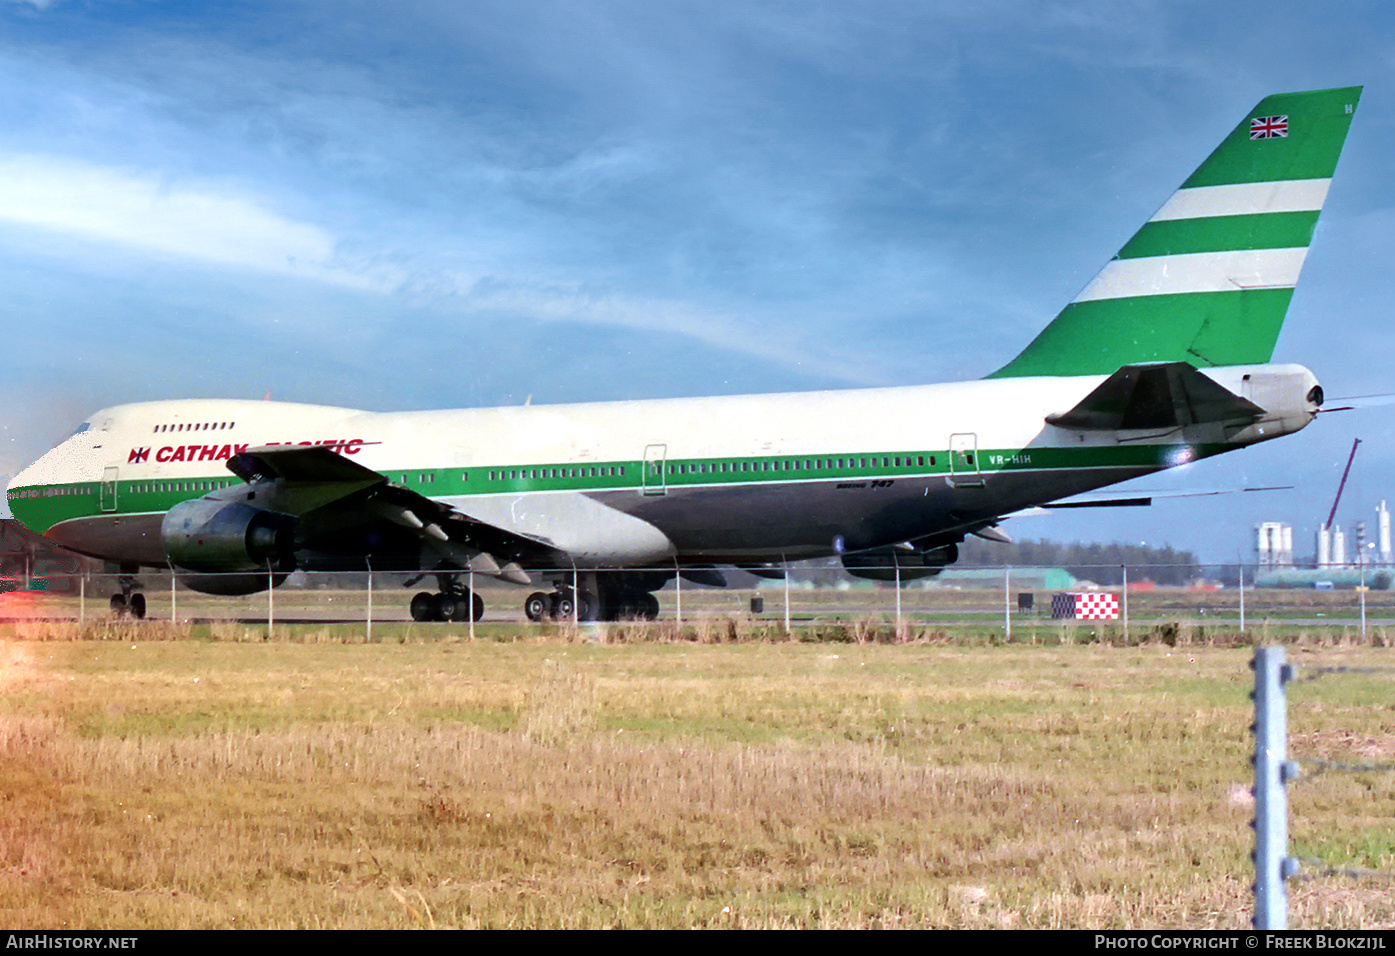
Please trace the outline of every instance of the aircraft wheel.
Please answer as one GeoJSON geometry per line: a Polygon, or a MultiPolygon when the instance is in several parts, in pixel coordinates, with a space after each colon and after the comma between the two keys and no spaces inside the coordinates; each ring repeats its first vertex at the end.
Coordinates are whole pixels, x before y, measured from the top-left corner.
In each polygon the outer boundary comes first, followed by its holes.
{"type": "Polygon", "coordinates": [[[577,598],[577,612],[576,617],[579,622],[591,622],[597,620],[600,615],[600,602],[597,596],[583,591],[577,598]]]}
{"type": "Polygon", "coordinates": [[[442,593],[436,596],[434,600],[436,613],[433,620],[445,622],[463,620],[463,615],[461,611],[461,601],[451,594],[442,593]]]}
{"type": "Polygon", "coordinates": [[[476,622],[482,620],[485,608],[484,602],[480,596],[476,594],[471,594],[470,607],[471,605],[472,616],[470,619],[476,622]]]}
{"type": "Polygon", "coordinates": [[[646,593],[642,602],[643,606],[642,615],[645,620],[653,621],[658,618],[660,610],[660,604],[657,596],[651,593],[646,593]]]}
{"type": "Polygon", "coordinates": [[[420,592],[413,597],[410,603],[410,613],[413,620],[420,622],[428,622],[436,619],[437,608],[435,596],[428,592],[420,592]]]}
{"type": "Polygon", "coordinates": [[[548,595],[542,592],[534,592],[524,601],[524,613],[528,620],[534,622],[539,622],[549,615],[551,601],[548,595]]]}
{"type": "Polygon", "coordinates": [[[144,595],[140,593],[134,593],[129,600],[129,607],[131,616],[136,619],[144,619],[146,615],[146,601],[144,595]]]}
{"type": "Polygon", "coordinates": [[[552,617],[560,621],[573,619],[575,607],[572,595],[568,594],[559,594],[554,596],[552,604],[552,617]]]}
{"type": "Polygon", "coordinates": [[[127,611],[127,601],[124,594],[119,593],[111,595],[109,604],[112,616],[115,617],[124,617],[127,611]]]}

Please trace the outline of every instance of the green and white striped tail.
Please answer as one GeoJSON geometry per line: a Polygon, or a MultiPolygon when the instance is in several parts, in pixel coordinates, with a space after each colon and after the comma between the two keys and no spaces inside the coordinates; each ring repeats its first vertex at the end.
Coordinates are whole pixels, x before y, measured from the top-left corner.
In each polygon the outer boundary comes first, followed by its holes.
{"type": "Polygon", "coordinates": [[[1019,356],[989,377],[1109,374],[1126,364],[1183,360],[1198,367],[1268,363],[1272,354],[1361,92],[1361,87],[1274,95],[1261,101],[1146,225],[1019,356]]]}

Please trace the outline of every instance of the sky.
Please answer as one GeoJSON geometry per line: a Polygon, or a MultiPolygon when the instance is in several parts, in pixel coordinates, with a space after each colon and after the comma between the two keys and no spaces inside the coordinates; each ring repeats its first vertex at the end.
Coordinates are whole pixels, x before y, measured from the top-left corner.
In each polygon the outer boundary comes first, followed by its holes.
{"type": "MultiPolygon", "coordinates": [[[[1352,85],[1366,88],[1274,360],[1311,367],[1331,398],[1392,393],[1395,220],[1395,7],[1383,2],[983,1],[584,0],[169,2],[147,0],[0,0],[0,478],[21,470],[97,408],[134,401],[191,397],[263,398],[395,410],[916,384],[979,378],[1010,360],[1079,291],[1261,97],[1269,93],[1352,85]]],[[[1013,537],[1171,544],[1213,562],[1253,560],[1253,526],[1268,519],[1291,523],[1299,555],[1328,511],[1354,438],[1363,439],[1337,522],[1373,521],[1376,502],[1395,493],[1395,404],[1323,415],[1303,433],[1133,484],[1148,491],[1214,491],[1283,484],[1292,490],[1171,500],[1154,506],[1010,520],[1013,537]]]]}

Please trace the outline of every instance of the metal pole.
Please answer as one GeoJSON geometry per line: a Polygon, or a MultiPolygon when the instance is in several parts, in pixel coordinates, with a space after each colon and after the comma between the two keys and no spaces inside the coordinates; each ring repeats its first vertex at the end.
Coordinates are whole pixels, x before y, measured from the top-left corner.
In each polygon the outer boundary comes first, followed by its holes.
{"type": "Polygon", "coordinates": [[[268,560],[268,598],[267,639],[271,640],[273,636],[274,620],[274,574],[270,560],[268,560]]]}
{"type": "Polygon", "coordinates": [[[1365,527],[1364,522],[1359,522],[1357,526],[1357,537],[1359,576],[1360,606],[1361,632],[1364,639],[1366,633],[1366,597],[1365,574],[1365,527]]]}
{"type": "Polygon", "coordinates": [[[1360,612],[1361,632],[1363,639],[1366,635],[1367,628],[1366,621],[1366,591],[1364,567],[1364,550],[1360,557],[1360,612]]]}
{"type": "Polygon", "coordinates": [[[85,624],[85,586],[86,574],[79,578],[80,590],[80,602],[79,625],[85,624]]]}
{"type": "MultiPolygon", "coordinates": [[[[788,564],[784,563],[784,624],[786,636],[790,636],[791,631],[790,590],[790,569],[788,564]]],[[[784,561],[782,554],[782,564],[784,561]]]]}
{"type": "Polygon", "coordinates": [[[1122,575],[1123,597],[1123,615],[1124,619],[1123,623],[1125,644],[1128,644],[1129,628],[1129,609],[1128,590],[1127,569],[1126,565],[1121,565],[1122,575]]]}
{"type": "Polygon", "coordinates": [[[373,584],[373,574],[371,566],[371,557],[366,556],[365,561],[367,569],[367,589],[366,642],[371,644],[372,640],[373,584]]]}
{"type": "Polygon", "coordinates": [[[1285,880],[1297,872],[1297,862],[1287,858],[1287,807],[1285,783],[1296,776],[1296,766],[1286,760],[1286,714],[1283,685],[1292,678],[1292,667],[1284,663],[1284,650],[1278,647],[1257,648],[1252,664],[1255,674],[1255,748],[1254,755],[1255,777],[1255,913],[1253,925],[1260,930],[1287,930],[1287,898],[1285,880]]]}
{"type": "Polygon", "coordinates": [[[170,621],[173,626],[176,622],[177,612],[176,583],[177,575],[172,564],[170,565],[171,573],[171,616],[170,621]]]}
{"type": "Polygon", "coordinates": [[[676,596],[676,623],[681,630],[682,621],[681,570],[678,565],[675,557],[675,566],[676,572],[675,576],[676,596]]]}
{"type": "Polygon", "coordinates": [[[1240,634],[1244,634],[1244,564],[1240,565],[1240,634]]]}
{"type": "Polygon", "coordinates": [[[896,598],[895,602],[896,620],[896,631],[899,636],[902,620],[902,607],[901,584],[899,565],[899,555],[894,548],[892,552],[895,574],[895,582],[896,598]]]}
{"type": "Polygon", "coordinates": [[[1011,639],[1010,575],[1011,566],[1005,566],[1004,593],[1005,636],[1005,640],[1010,643],[1011,639]]]}
{"type": "Polygon", "coordinates": [[[475,638],[475,602],[476,598],[473,586],[474,580],[474,573],[472,567],[469,571],[469,607],[468,611],[469,625],[469,636],[472,643],[475,638]]]}

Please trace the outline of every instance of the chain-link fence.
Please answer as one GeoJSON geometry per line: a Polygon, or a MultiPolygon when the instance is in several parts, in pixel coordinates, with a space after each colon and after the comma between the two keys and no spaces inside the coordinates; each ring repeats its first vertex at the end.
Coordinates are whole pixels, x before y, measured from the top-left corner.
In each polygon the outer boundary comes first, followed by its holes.
{"type": "Polygon", "coordinates": [[[507,584],[484,576],[368,572],[238,576],[220,582],[218,576],[149,571],[134,577],[100,573],[12,573],[0,579],[0,618],[96,621],[114,614],[177,623],[223,621],[285,624],[462,623],[527,625],[563,621],[626,620],[755,622],[792,629],[851,622],[954,636],[961,633],[1014,641],[1156,640],[1176,644],[1297,639],[1387,641],[1386,629],[1395,629],[1395,591],[1386,590],[1385,569],[1366,569],[1367,582],[1352,584],[1336,573],[1295,584],[1267,580],[1252,567],[1203,567],[1191,586],[1154,585],[1168,568],[1117,565],[1094,569],[1016,568],[948,569],[933,577],[896,583],[899,568],[888,568],[892,581],[872,581],[851,577],[837,567],[813,566],[747,571],[713,567],[610,571],[569,568],[529,572],[530,585],[507,584]],[[211,580],[217,589],[244,593],[208,594],[211,580]]]}

